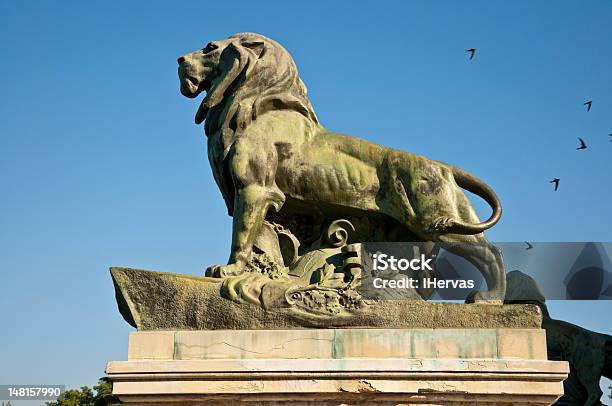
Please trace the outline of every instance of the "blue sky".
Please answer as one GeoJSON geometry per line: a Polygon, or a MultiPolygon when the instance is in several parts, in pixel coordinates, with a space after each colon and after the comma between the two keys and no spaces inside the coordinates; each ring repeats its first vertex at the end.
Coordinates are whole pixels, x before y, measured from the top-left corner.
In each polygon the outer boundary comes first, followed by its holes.
{"type": "MultiPolygon", "coordinates": [[[[180,96],[175,62],[178,56],[236,32],[256,31],[279,41],[293,54],[321,122],[331,129],[452,163],[476,174],[497,190],[505,209],[502,221],[487,234],[492,241],[612,241],[610,169],[612,121],[612,3],[608,1],[451,1],[424,2],[378,1],[240,2],[188,2],[0,2],[0,22],[2,97],[0,101],[0,294],[0,383],[64,383],[70,386],[91,385],[103,374],[105,361],[125,358],[128,327],[116,310],[109,265],[199,274],[209,265],[227,261],[231,224],[207,163],[203,129],[192,124],[198,102],[180,96]],[[577,152],[578,137],[584,138],[590,148],[577,152]],[[478,48],[475,60],[468,61],[466,48],[478,48]],[[550,179],[561,178],[559,192],[553,192],[550,179]],[[593,100],[592,110],[587,113],[582,103],[593,100]]],[[[610,302],[551,302],[552,315],[595,330],[612,333],[610,302]]],[[[475,202],[484,215],[488,214],[483,203],[475,202]]]]}

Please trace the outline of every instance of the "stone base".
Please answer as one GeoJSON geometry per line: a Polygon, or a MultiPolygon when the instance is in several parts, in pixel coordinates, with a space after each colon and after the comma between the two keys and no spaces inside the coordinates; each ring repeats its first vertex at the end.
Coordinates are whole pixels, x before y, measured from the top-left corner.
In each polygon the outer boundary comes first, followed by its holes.
{"type": "MultiPolygon", "coordinates": [[[[497,306],[481,303],[469,304],[446,302],[428,302],[421,300],[408,299],[369,301],[361,307],[352,310],[340,309],[331,312],[308,309],[295,305],[283,304],[278,296],[286,297],[275,292],[274,283],[268,281],[267,287],[260,289],[250,289],[252,298],[268,298],[272,303],[267,309],[250,301],[228,300],[222,292],[225,279],[194,276],[125,268],[111,268],[119,311],[127,322],[139,330],[242,330],[312,328],[451,328],[461,329],[482,328],[541,328],[542,314],[538,306],[531,304],[524,304],[497,306]]],[[[278,287],[283,293],[288,287],[281,283],[278,287]]]]}
{"type": "Polygon", "coordinates": [[[257,405],[408,405],[412,404],[451,405],[551,405],[563,392],[562,382],[568,375],[568,363],[547,361],[544,330],[532,329],[335,329],[321,330],[304,330],[180,331],[137,332],[131,334],[127,361],[115,361],[108,364],[107,373],[114,383],[114,392],[124,402],[134,405],[150,405],[168,403],[187,405],[203,404],[212,405],[252,404],[257,405]]]}

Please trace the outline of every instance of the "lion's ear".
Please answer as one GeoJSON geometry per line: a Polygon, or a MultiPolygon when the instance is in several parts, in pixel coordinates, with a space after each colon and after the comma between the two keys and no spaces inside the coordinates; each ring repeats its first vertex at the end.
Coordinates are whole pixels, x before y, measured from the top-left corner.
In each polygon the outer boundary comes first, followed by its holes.
{"type": "Polygon", "coordinates": [[[255,53],[258,59],[262,58],[265,53],[265,47],[264,42],[260,41],[244,41],[240,43],[242,44],[241,45],[248,49],[249,49],[255,53]]]}

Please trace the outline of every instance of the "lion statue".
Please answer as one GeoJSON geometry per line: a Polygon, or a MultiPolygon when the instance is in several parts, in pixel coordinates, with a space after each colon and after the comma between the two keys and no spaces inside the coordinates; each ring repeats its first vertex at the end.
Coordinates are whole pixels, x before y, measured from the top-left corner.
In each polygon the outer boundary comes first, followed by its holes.
{"type": "Polygon", "coordinates": [[[505,304],[534,304],[540,307],[543,317],[542,328],[546,330],[546,337],[548,360],[568,361],[570,365],[570,372],[568,378],[563,381],[564,395],[554,404],[560,406],[585,405],[585,406],[604,405],[599,401],[603,393],[600,387],[600,381],[602,377],[612,380],[612,336],[588,330],[579,326],[564,321],[551,318],[547,307],[545,298],[535,280],[530,276],[520,271],[516,270],[507,274],[507,290],[505,300],[505,304]]]}
{"type": "Polygon", "coordinates": [[[331,132],[320,124],[308,98],[306,88],[289,53],[277,42],[255,33],[238,33],[226,39],[208,43],[205,47],[178,58],[181,94],[192,99],[206,91],[195,116],[196,125],[204,122],[208,143],[208,155],[214,177],[233,219],[231,253],[227,265],[209,267],[207,275],[221,277],[241,274],[251,258],[255,242],[268,218],[284,219],[301,215],[340,217],[350,215],[395,222],[421,241],[432,241],[444,244],[450,251],[467,259],[484,275],[488,291],[475,292],[471,300],[501,303],[505,292],[505,275],[501,253],[485,239],[483,232],[497,223],[502,213],[501,205],[495,193],[483,182],[459,168],[410,153],[389,148],[354,137],[331,132]],[[482,223],[462,188],[482,197],[492,208],[492,216],[482,223]]]}

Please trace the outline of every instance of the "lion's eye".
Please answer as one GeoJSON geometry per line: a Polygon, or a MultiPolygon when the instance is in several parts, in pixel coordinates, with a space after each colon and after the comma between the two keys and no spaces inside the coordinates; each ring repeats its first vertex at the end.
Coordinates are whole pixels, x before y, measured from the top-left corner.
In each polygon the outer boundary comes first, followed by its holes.
{"type": "Polygon", "coordinates": [[[211,52],[219,47],[216,44],[212,43],[208,43],[205,48],[202,49],[202,53],[205,54],[211,52]]]}

